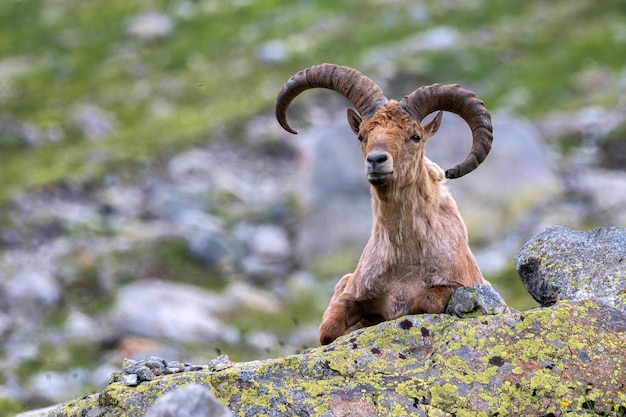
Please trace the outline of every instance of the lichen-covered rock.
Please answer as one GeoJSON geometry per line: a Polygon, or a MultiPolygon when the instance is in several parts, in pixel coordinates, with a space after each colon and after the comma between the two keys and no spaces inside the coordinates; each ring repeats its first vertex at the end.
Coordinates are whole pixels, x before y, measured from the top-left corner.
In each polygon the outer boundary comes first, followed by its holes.
{"type": "Polygon", "coordinates": [[[157,398],[177,388],[191,384],[199,384],[209,387],[217,399],[239,416],[343,416],[354,415],[365,416],[388,415],[393,416],[554,415],[588,413],[620,415],[626,412],[626,349],[626,313],[607,304],[587,300],[574,302],[559,302],[550,307],[520,312],[460,319],[446,314],[408,316],[354,332],[327,346],[307,350],[301,354],[278,359],[240,363],[220,371],[198,371],[159,376],[132,388],[116,381],[100,393],[60,406],[49,416],[141,416],[157,398]]]}
{"type": "Polygon", "coordinates": [[[622,309],[626,309],[626,228],[618,227],[605,227],[587,231],[576,231],[560,226],[552,226],[535,236],[523,246],[515,258],[515,265],[526,289],[541,305],[549,305],[559,300],[580,300],[592,298],[599,298],[622,309]]]}

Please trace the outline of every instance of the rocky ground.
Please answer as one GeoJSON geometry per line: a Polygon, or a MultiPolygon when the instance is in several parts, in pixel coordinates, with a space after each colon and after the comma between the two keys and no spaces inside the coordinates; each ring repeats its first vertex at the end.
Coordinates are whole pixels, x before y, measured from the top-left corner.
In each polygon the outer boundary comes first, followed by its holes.
{"type": "Polygon", "coordinates": [[[200,366],[154,357],[139,361],[125,360],[120,371],[113,374],[106,389],[31,416],[50,411],[51,416],[128,416],[145,413],[151,417],[165,417],[173,415],[260,415],[281,416],[287,414],[313,416],[442,415],[623,415],[626,410],[626,394],[623,386],[625,327],[626,228],[610,227],[581,232],[561,227],[550,227],[525,244],[515,258],[516,267],[529,291],[543,306],[523,312],[513,311],[489,284],[460,288],[453,295],[444,314],[408,316],[353,332],[324,347],[306,350],[300,354],[272,360],[235,363],[224,354],[200,366]]]}
{"type": "MultiPolygon", "coordinates": [[[[481,13],[460,1],[448,17],[440,2],[423,8],[404,2],[376,14],[374,33],[387,36],[368,45],[350,45],[336,52],[318,33],[340,36],[353,10],[339,2],[345,13],[281,4],[279,13],[256,10],[254,5],[203,7],[185,1],[161,11],[127,10],[114,1],[105,12],[124,23],[110,30],[115,37],[102,42],[59,27],[66,3],[52,2],[37,13],[43,23],[40,40],[53,38],[48,53],[25,54],[18,48],[0,62],[0,150],[3,154],[0,229],[0,408],[18,410],[51,404],[103,389],[124,358],[139,359],[154,355],[197,363],[226,352],[235,361],[284,356],[316,345],[316,328],[336,278],[353,268],[370,229],[369,193],[355,139],[345,123],[345,103],[330,94],[302,96],[294,107],[294,124],[301,132],[296,138],[280,130],[271,113],[273,97],[288,76],[305,66],[328,60],[354,65],[377,80],[396,99],[422,84],[438,81],[465,83],[487,101],[494,121],[494,148],[484,164],[470,176],[449,183],[468,226],[473,249],[483,271],[511,306],[523,310],[535,306],[513,267],[513,256],[528,239],[548,226],[557,224],[579,229],[605,225],[626,225],[626,177],[624,155],[623,69],[599,55],[566,77],[571,84],[563,91],[532,83],[541,77],[517,62],[512,52],[535,53],[518,45],[507,27],[535,27],[537,36],[526,38],[543,46],[544,27],[537,16],[549,17],[554,26],[590,15],[558,5],[539,10],[530,4],[518,20],[512,11],[502,11],[502,17],[484,13],[483,31],[468,28],[465,19],[481,13]],[[206,54],[221,53],[228,65],[198,55],[198,46],[180,45],[181,39],[202,39],[210,34],[191,31],[209,21],[216,40],[201,45],[206,54]],[[280,16],[303,16],[287,30],[293,36],[281,38],[270,29],[280,16]],[[240,31],[222,39],[220,34],[232,27],[224,17],[241,19],[240,31]],[[95,80],[107,88],[91,92],[76,80],[95,80]],[[485,76],[482,66],[497,65],[502,75],[485,76]],[[177,53],[190,56],[181,67],[175,65],[177,53]],[[33,92],[46,87],[46,102],[33,92]],[[549,91],[562,102],[549,101],[543,92],[549,91]],[[73,55],[86,57],[65,68],[73,55]],[[86,54],[101,49],[104,59],[86,54]],[[358,46],[358,58],[349,53],[358,46]]],[[[427,154],[445,168],[463,158],[469,143],[468,129],[455,117],[445,114],[441,130],[428,145],[427,154]]],[[[620,24],[583,26],[608,28],[607,48],[624,42],[620,24]]],[[[0,16],[19,21],[21,3],[0,8],[0,16]]],[[[579,39],[574,52],[596,39],[592,33],[579,39]]],[[[90,25],[91,8],[80,11],[90,25]]],[[[531,55],[537,65],[545,60],[531,55]]]]}

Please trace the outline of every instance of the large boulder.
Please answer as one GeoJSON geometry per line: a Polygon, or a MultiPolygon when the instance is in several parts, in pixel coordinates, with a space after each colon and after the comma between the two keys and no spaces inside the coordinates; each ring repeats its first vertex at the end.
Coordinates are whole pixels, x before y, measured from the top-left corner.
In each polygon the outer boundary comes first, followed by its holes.
{"type": "Polygon", "coordinates": [[[155,377],[132,388],[116,381],[101,392],[60,406],[48,415],[58,417],[81,416],[142,416],[160,396],[184,386],[198,384],[209,387],[217,399],[237,415],[358,416],[395,415],[401,416],[492,415],[555,415],[586,413],[605,415],[620,415],[626,412],[626,390],[623,383],[626,379],[626,313],[602,302],[586,300],[573,302],[561,301],[550,307],[520,312],[460,319],[446,314],[409,316],[357,331],[329,345],[284,358],[235,364],[219,371],[202,370],[155,377]]]}
{"type": "Polygon", "coordinates": [[[528,292],[542,305],[549,305],[559,300],[580,300],[597,297],[618,307],[624,308],[624,294],[626,294],[626,228],[618,227],[605,227],[587,231],[576,231],[560,226],[552,226],[535,236],[522,247],[515,258],[515,265],[528,292]]]}

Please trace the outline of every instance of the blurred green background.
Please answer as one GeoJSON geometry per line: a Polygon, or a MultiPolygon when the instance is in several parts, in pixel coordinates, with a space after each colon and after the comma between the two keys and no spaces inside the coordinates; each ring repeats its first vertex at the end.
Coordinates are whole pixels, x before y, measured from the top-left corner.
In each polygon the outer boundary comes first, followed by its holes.
{"type": "Polygon", "coordinates": [[[511,2],[494,0],[472,1],[191,1],[63,1],[7,0],[0,5],[0,52],[2,57],[0,93],[1,114],[20,118],[47,132],[48,144],[34,148],[23,147],[5,134],[0,138],[0,201],[5,202],[12,193],[58,181],[81,181],[122,165],[156,158],[187,146],[211,141],[213,127],[233,123],[272,107],[275,93],[286,79],[296,71],[316,63],[331,62],[355,67],[370,75],[392,67],[398,72],[417,73],[427,82],[473,84],[491,109],[505,107],[530,117],[589,105],[614,106],[619,99],[611,86],[623,76],[626,53],[625,4],[618,0],[533,1],[511,2]],[[83,141],[68,118],[68,110],[85,101],[94,102],[115,116],[118,128],[108,140],[98,143],[83,141]],[[460,50],[425,50],[396,54],[386,59],[385,48],[436,27],[454,28],[467,41],[460,50]],[[127,36],[125,26],[132,16],[149,8],[171,15],[174,28],[171,35],[143,40],[127,36]],[[281,41],[277,58],[272,62],[259,62],[259,47],[276,40],[281,41]]]}

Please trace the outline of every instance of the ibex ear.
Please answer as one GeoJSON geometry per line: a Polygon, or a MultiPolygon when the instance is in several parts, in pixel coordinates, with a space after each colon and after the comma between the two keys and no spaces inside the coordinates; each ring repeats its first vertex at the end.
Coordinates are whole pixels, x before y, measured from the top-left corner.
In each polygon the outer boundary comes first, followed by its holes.
{"type": "Polygon", "coordinates": [[[439,111],[435,117],[428,123],[424,126],[423,127],[426,135],[424,135],[428,138],[432,137],[438,130],[441,124],[442,117],[443,113],[442,111],[439,111]]]}
{"type": "Polygon", "coordinates": [[[353,132],[357,135],[359,134],[360,126],[360,125],[362,121],[361,117],[352,109],[348,108],[347,111],[347,115],[348,123],[353,132]]]}

